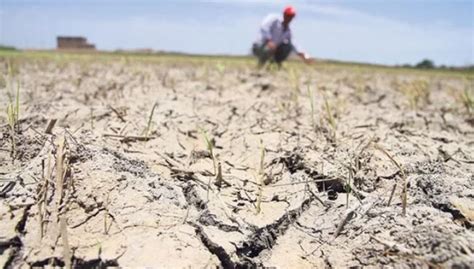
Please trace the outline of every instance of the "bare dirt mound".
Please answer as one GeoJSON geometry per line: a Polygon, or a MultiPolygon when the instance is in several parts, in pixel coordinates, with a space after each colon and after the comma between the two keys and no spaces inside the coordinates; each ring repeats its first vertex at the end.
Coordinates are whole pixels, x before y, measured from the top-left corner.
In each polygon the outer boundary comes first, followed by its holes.
{"type": "MultiPolygon", "coordinates": [[[[211,60],[180,60],[139,61],[128,58],[109,58],[101,60],[70,59],[13,58],[0,60],[0,95],[14,97],[16,86],[20,85],[20,118],[13,131],[5,114],[0,115],[0,265],[7,268],[54,265],[81,268],[114,266],[125,267],[201,268],[205,267],[248,268],[260,267],[305,268],[368,266],[473,268],[474,264],[474,134],[472,109],[473,83],[458,74],[421,73],[320,65],[315,68],[291,64],[279,71],[257,71],[249,63],[211,60]],[[52,119],[58,120],[51,132],[44,132],[52,119]]],[[[16,102],[2,97],[1,107],[16,102]]]]}

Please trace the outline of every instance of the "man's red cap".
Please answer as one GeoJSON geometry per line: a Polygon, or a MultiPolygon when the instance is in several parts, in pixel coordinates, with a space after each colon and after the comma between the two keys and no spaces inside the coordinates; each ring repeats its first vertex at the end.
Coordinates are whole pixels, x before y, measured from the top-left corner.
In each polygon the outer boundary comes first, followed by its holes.
{"type": "Polygon", "coordinates": [[[294,7],[292,6],[287,6],[284,10],[284,15],[293,17],[294,16],[296,15],[296,11],[294,7]]]}

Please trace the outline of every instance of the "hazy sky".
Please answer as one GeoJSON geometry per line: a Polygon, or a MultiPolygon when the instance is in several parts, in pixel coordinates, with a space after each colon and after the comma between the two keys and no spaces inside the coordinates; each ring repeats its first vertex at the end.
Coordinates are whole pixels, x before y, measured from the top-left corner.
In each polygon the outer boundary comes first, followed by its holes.
{"type": "Polygon", "coordinates": [[[80,35],[86,37],[100,49],[113,50],[117,49],[148,48],[195,53],[247,54],[252,42],[256,39],[259,25],[264,16],[270,13],[279,13],[288,2],[295,6],[298,13],[291,26],[294,32],[295,42],[313,56],[320,58],[389,64],[415,63],[424,58],[433,59],[436,64],[463,65],[474,63],[474,0],[354,0],[350,1],[326,0],[321,1],[235,0],[196,1],[186,0],[165,1],[139,0],[0,0],[0,44],[12,45],[22,48],[54,48],[56,35],[80,35]]]}

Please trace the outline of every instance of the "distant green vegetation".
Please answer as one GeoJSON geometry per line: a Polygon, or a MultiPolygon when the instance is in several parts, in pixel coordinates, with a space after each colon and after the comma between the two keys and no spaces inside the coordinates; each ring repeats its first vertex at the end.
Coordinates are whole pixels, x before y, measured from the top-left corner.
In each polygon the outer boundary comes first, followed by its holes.
{"type": "Polygon", "coordinates": [[[436,66],[434,62],[435,61],[433,61],[429,59],[424,59],[413,66],[409,64],[402,65],[401,67],[406,68],[427,69],[427,70],[432,69],[445,70],[466,71],[474,71],[474,65],[472,65],[461,67],[448,66],[444,65],[436,66]]]}
{"type": "Polygon", "coordinates": [[[0,44],[0,51],[16,51],[17,49],[15,47],[11,46],[4,45],[0,44]]]}
{"type": "Polygon", "coordinates": [[[417,64],[416,63],[415,68],[426,69],[431,69],[436,68],[436,67],[433,61],[428,59],[425,59],[423,60],[417,64]]]}

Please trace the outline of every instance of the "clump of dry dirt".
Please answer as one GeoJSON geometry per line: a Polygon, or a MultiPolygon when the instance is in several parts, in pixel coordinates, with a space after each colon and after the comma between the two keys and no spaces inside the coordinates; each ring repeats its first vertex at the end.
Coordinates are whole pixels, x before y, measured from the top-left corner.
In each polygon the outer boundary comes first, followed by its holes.
{"type": "MultiPolygon", "coordinates": [[[[5,114],[1,116],[0,137],[0,265],[9,268],[55,265],[83,268],[112,266],[129,267],[159,266],[164,268],[201,267],[245,268],[252,267],[305,268],[367,266],[416,267],[474,267],[474,175],[474,138],[473,117],[461,96],[472,91],[472,83],[455,73],[412,73],[405,71],[362,69],[321,64],[314,67],[290,64],[280,71],[258,71],[245,61],[190,60],[163,60],[138,61],[133,58],[79,59],[75,60],[32,58],[0,59],[2,97],[19,81],[21,86],[21,114],[15,135],[16,151],[11,150],[11,134],[5,114]],[[402,214],[404,181],[407,185],[406,215],[402,214]],[[51,119],[58,120],[50,135],[44,132],[51,119]],[[7,71],[9,62],[17,71],[11,77],[7,71]]],[[[6,107],[8,98],[1,98],[1,107],[6,107]]]]}

